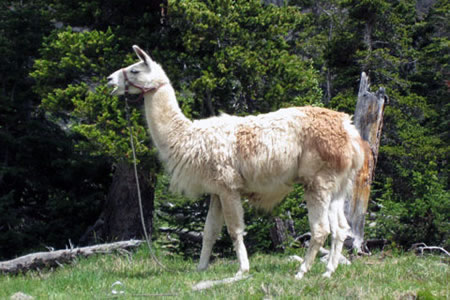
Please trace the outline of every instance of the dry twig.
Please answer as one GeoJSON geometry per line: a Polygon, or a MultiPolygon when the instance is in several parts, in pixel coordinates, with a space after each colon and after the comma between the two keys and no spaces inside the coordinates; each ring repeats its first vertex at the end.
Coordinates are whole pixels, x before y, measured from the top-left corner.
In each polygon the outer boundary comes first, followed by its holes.
{"type": "Polygon", "coordinates": [[[236,276],[227,278],[220,280],[210,280],[202,281],[193,286],[192,289],[193,291],[197,291],[206,289],[211,288],[217,285],[233,283],[242,280],[247,279],[251,277],[250,275],[246,276],[236,276]]]}

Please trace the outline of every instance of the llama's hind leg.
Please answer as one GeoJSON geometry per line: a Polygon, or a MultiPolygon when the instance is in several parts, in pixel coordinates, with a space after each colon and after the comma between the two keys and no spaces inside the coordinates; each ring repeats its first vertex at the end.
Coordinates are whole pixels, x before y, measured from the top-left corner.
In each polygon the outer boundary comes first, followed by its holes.
{"type": "Polygon", "coordinates": [[[240,266],[239,270],[236,276],[240,276],[244,273],[249,271],[249,264],[246,247],[245,247],[243,239],[245,226],[244,221],[244,214],[242,204],[240,199],[240,195],[236,193],[225,193],[220,195],[220,201],[221,201],[224,218],[226,223],[228,232],[233,242],[234,247],[240,266]]]}
{"type": "Polygon", "coordinates": [[[310,228],[312,236],[310,242],[304,261],[301,265],[299,271],[294,278],[299,279],[303,278],[304,274],[310,269],[319,250],[322,246],[330,232],[330,229],[328,217],[328,210],[330,199],[330,195],[326,192],[310,191],[312,190],[306,192],[305,197],[307,204],[310,228]]]}
{"type": "Polygon", "coordinates": [[[219,197],[216,195],[211,195],[210,204],[204,228],[202,247],[199,264],[197,268],[199,270],[205,270],[208,266],[213,246],[222,229],[224,223],[224,219],[221,205],[219,197]]]}
{"type": "Polygon", "coordinates": [[[345,198],[342,196],[337,197],[339,198],[333,200],[330,204],[329,211],[329,218],[332,240],[330,253],[326,272],[322,275],[325,277],[330,277],[331,275],[336,269],[338,265],[342,250],[343,244],[348,232],[349,227],[346,220],[344,212],[344,206],[345,198]]]}

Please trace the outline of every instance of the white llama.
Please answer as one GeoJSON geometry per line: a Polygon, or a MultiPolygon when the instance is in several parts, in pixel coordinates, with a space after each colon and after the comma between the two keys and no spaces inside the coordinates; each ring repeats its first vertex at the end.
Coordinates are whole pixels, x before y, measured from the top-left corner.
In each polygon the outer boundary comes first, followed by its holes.
{"type": "Polygon", "coordinates": [[[294,184],[303,183],[312,237],[304,261],[295,277],[301,279],[311,267],[318,251],[331,231],[332,238],[331,251],[324,276],[329,277],[336,269],[349,226],[344,215],[344,194],[352,188],[352,181],[364,162],[364,145],[356,128],[352,125],[350,117],[346,114],[316,107],[301,107],[281,109],[275,112],[254,116],[240,117],[225,115],[202,120],[191,121],[184,116],[178,105],[173,87],[162,68],[137,46],[132,47],[139,58],[139,62],[115,72],[108,77],[108,85],[114,87],[113,95],[138,94],[145,99],[145,113],[150,133],[168,172],[171,176],[171,188],[192,197],[208,193],[212,196],[204,230],[202,249],[198,269],[203,270],[207,268],[213,245],[225,222],[233,243],[240,266],[237,276],[249,271],[249,263],[246,249],[243,241],[244,229],[242,198],[247,198],[252,205],[270,211],[291,191],[294,184]]]}

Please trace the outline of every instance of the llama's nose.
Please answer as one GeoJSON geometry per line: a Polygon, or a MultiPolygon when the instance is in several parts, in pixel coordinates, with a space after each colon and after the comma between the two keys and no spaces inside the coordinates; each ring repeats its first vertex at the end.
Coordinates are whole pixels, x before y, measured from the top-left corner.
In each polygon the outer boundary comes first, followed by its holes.
{"type": "Polygon", "coordinates": [[[112,76],[108,76],[110,77],[107,77],[107,81],[109,82],[112,81],[113,77],[112,79],[112,76]]]}

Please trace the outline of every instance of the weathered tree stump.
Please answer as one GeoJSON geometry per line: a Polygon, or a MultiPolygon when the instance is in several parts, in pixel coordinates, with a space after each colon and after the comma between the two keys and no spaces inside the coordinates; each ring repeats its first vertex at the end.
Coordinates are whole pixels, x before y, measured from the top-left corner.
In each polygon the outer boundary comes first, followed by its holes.
{"type": "Polygon", "coordinates": [[[349,248],[355,249],[359,252],[366,252],[363,248],[364,234],[365,216],[368,206],[370,194],[370,186],[374,176],[374,172],[377,160],[383,123],[383,117],[385,105],[388,99],[386,94],[384,88],[380,88],[376,93],[369,92],[369,83],[367,75],[363,72],[361,75],[361,79],[357,103],[354,116],[354,123],[363,138],[368,144],[365,150],[366,154],[366,158],[363,168],[356,176],[352,194],[347,195],[345,203],[345,211],[346,217],[351,228],[351,234],[347,239],[345,245],[349,248]]]}

